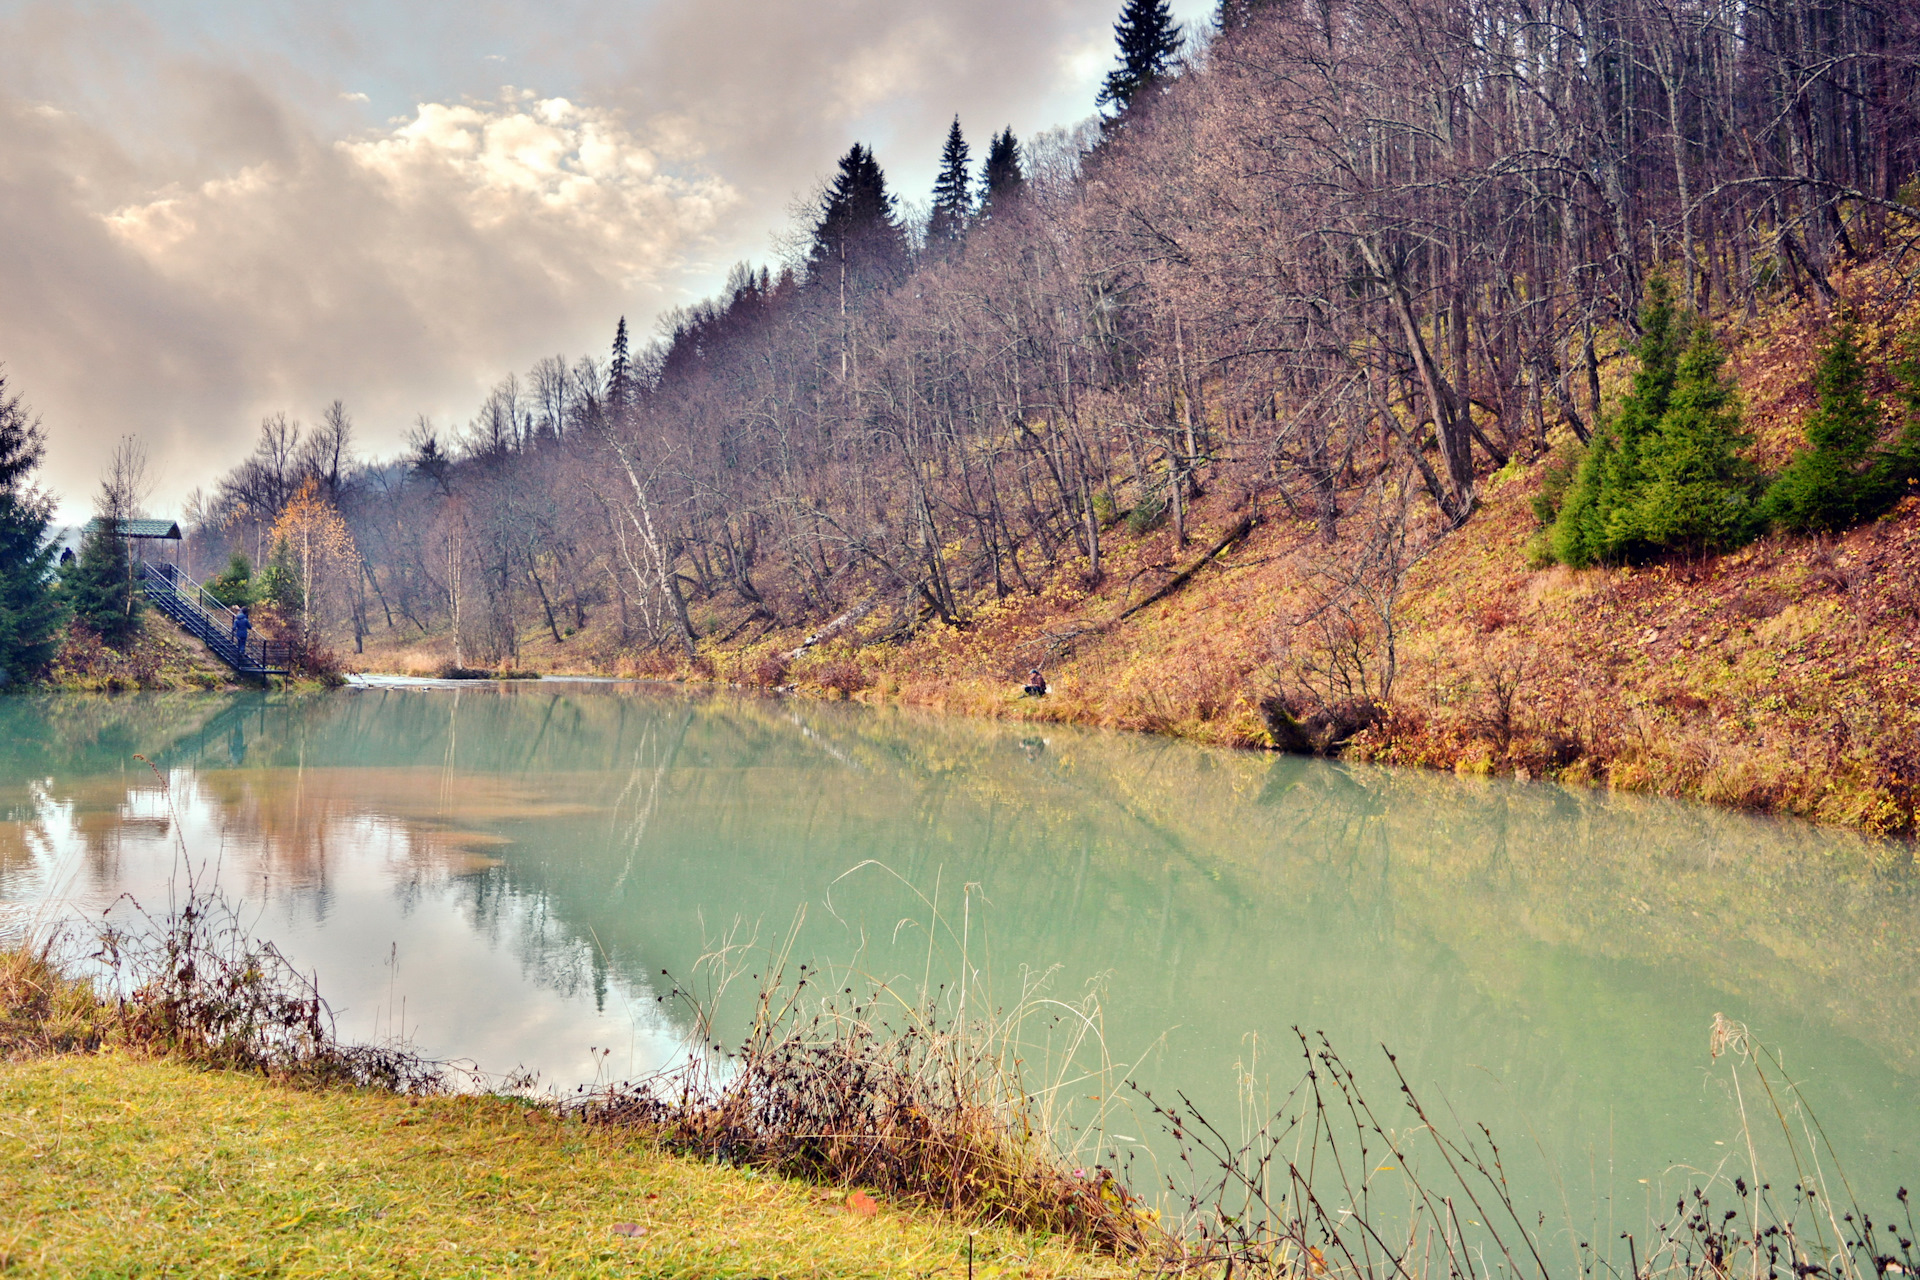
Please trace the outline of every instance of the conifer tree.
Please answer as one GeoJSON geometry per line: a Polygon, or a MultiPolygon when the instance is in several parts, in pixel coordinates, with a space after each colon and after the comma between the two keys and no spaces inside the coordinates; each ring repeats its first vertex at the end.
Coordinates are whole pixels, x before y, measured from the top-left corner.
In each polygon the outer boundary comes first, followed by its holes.
{"type": "Polygon", "coordinates": [[[1904,409],[1906,421],[1900,435],[1891,445],[1875,451],[1867,475],[1864,516],[1878,515],[1909,495],[1920,496],[1920,339],[1915,339],[1910,347],[1908,356],[1895,364],[1893,371],[1899,385],[1898,395],[1904,409]]]}
{"type": "Polygon", "coordinates": [[[1123,114],[1143,92],[1171,71],[1183,42],[1167,0],[1126,0],[1114,29],[1120,64],[1107,75],[1096,104],[1112,108],[1115,118],[1123,114]]]}
{"type": "Polygon", "coordinates": [[[856,286],[890,279],[906,263],[906,236],[895,212],[895,201],[887,189],[884,173],[868,148],[856,142],[838,163],[838,171],[822,200],[819,220],[815,225],[811,257],[812,277],[817,283],[856,286]]]}
{"type": "Polygon", "coordinates": [[[1674,388],[1679,355],[1691,328],[1690,320],[1675,317],[1671,281],[1656,275],[1650,282],[1641,318],[1641,338],[1636,348],[1639,366],[1630,392],[1610,422],[1601,427],[1578,468],[1548,539],[1556,560],[1575,568],[1622,561],[1645,549],[1635,545],[1635,531],[1628,514],[1642,487],[1641,456],[1645,443],[1666,410],[1674,388]]]}
{"type": "Polygon", "coordinates": [[[1737,394],[1722,373],[1724,357],[1708,326],[1698,325],[1678,366],[1668,405],[1652,432],[1643,439],[1640,462],[1644,478],[1640,494],[1612,520],[1625,530],[1622,544],[1635,551],[1682,551],[1697,554],[1729,550],[1749,540],[1759,527],[1760,513],[1755,498],[1758,475],[1739,451],[1749,437],[1743,433],[1737,394]]]}
{"type": "Polygon", "coordinates": [[[1025,177],[1017,141],[1010,125],[991,139],[981,175],[981,217],[989,217],[996,206],[1005,207],[1006,202],[1014,198],[1025,185],[1025,177]]]}
{"type": "Polygon", "coordinates": [[[973,211],[970,165],[970,150],[963,135],[957,114],[953,120],[942,151],[940,172],[933,189],[932,209],[927,234],[929,251],[957,242],[963,234],[973,211]]]}
{"type": "Polygon", "coordinates": [[[145,602],[132,582],[132,568],[125,538],[119,535],[120,519],[105,514],[88,525],[77,560],[61,575],[60,590],[76,621],[93,630],[109,647],[124,648],[138,632],[145,602]]]}
{"type": "Polygon", "coordinates": [[[1842,323],[1823,355],[1815,375],[1817,403],[1804,428],[1810,448],[1800,453],[1769,489],[1765,505],[1768,516],[1780,526],[1797,533],[1841,530],[1872,513],[1874,484],[1867,457],[1877,442],[1883,425],[1879,407],[1866,395],[1866,377],[1852,324],[1842,323]]]}
{"type": "Polygon", "coordinates": [[[613,343],[608,373],[608,402],[610,407],[617,409],[625,406],[631,396],[631,360],[627,324],[623,314],[619,319],[613,343]]]}
{"type": "Polygon", "coordinates": [[[53,571],[56,546],[45,538],[52,511],[52,499],[36,490],[29,479],[44,455],[44,439],[39,423],[18,395],[7,396],[4,371],[0,371],[0,687],[32,676],[53,656],[65,618],[63,603],[54,589],[53,571]]]}
{"type": "Polygon", "coordinates": [[[254,599],[253,566],[244,552],[235,551],[231,554],[227,568],[205,584],[208,594],[220,603],[232,608],[253,604],[254,599]]]}

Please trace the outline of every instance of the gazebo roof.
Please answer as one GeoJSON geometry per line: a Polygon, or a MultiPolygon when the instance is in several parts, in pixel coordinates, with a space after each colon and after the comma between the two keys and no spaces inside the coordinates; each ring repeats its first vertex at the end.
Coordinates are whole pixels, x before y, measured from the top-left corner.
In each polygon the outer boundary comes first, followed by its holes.
{"type": "MultiPolygon", "coordinates": [[[[179,540],[183,537],[178,523],[170,520],[140,518],[117,521],[117,531],[121,537],[134,538],[179,540]]],[[[97,517],[88,523],[88,531],[96,531],[103,527],[103,520],[97,517]]]]}

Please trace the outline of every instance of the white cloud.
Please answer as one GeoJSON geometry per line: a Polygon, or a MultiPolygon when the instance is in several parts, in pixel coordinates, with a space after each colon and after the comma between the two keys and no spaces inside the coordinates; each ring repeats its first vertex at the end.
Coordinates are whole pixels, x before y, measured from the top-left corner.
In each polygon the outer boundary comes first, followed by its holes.
{"type": "Polygon", "coordinates": [[[420,104],[411,115],[359,136],[330,141],[295,131],[276,153],[199,181],[170,183],[94,208],[106,192],[133,187],[105,137],[61,113],[16,103],[12,119],[39,127],[0,131],[0,211],[32,206],[14,225],[36,248],[25,260],[0,259],[0,354],[51,427],[50,478],[72,504],[91,488],[100,437],[129,430],[145,436],[162,471],[163,502],[206,480],[243,451],[260,414],[283,407],[305,416],[336,394],[358,411],[371,446],[388,449],[415,411],[464,415],[492,379],[543,352],[599,349],[617,312],[643,318],[681,298],[684,272],[711,251],[711,238],[738,197],[675,137],[666,156],[613,112],[561,98],[508,89],[493,101],[420,104]],[[120,179],[108,185],[72,169],[87,155],[120,179]],[[102,366],[101,348],[130,354],[102,366]]]}

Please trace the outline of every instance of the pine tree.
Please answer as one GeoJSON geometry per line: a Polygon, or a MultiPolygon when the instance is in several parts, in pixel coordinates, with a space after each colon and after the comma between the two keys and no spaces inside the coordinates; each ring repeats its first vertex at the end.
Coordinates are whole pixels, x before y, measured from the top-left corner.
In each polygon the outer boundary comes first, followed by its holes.
{"type": "Polygon", "coordinates": [[[44,438],[38,421],[18,396],[7,396],[4,372],[0,370],[0,686],[31,677],[54,655],[65,620],[65,608],[53,585],[55,545],[45,538],[52,511],[52,500],[32,487],[29,477],[44,456],[44,438]]]}
{"type": "Polygon", "coordinates": [[[953,120],[942,151],[940,172],[933,189],[932,210],[928,226],[927,239],[930,251],[957,242],[963,234],[974,209],[969,169],[970,153],[957,115],[953,120]]]}
{"type": "Polygon", "coordinates": [[[119,534],[120,523],[117,517],[103,516],[88,524],[77,560],[61,575],[60,590],[76,621],[88,627],[111,647],[124,648],[138,633],[145,601],[134,585],[126,540],[119,534]]]}
{"type": "Polygon", "coordinates": [[[1642,441],[1641,465],[1644,475],[1642,491],[1618,516],[1631,547],[1651,551],[1682,551],[1695,554],[1725,551],[1747,542],[1760,527],[1760,510],[1754,499],[1758,476],[1739,450],[1750,438],[1743,433],[1737,395],[1722,371],[1724,356],[1707,325],[1699,325],[1678,365],[1668,405],[1655,427],[1642,441]]]}
{"type": "Polygon", "coordinates": [[[981,218],[990,217],[995,207],[1004,208],[1025,186],[1025,178],[1018,145],[1010,125],[991,139],[981,175],[981,218]]]}
{"type": "Polygon", "coordinates": [[[1636,348],[1639,366],[1630,392],[1610,422],[1603,425],[1579,466],[1548,539],[1555,558],[1572,567],[1582,568],[1601,563],[1618,563],[1644,553],[1629,514],[1643,487],[1641,457],[1646,441],[1667,409],[1674,388],[1680,351],[1691,329],[1690,321],[1675,317],[1671,282],[1661,275],[1651,279],[1641,318],[1642,336],[1636,348]]]}
{"type": "Polygon", "coordinates": [[[268,565],[260,575],[256,598],[273,607],[287,623],[297,623],[302,616],[307,602],[302,586],[300,567],[289,538],[283,533],[276,537],[270,552],[268,565]]]}
{"type": "Polygon", "coordinates": [[[1842,323],[1823,355],[1815,375],[1817,403],[1804,428],[1810,448],[1800,453],[1769,489],[1765,503],[1767,514],[1780,526],[1797,533],[1843,530],[1871,513],[1873,480],[1867,458],[1883,429],[1880,408],[1866,395],[1866,376],[1852,325],[1842,323]]]}
{"type": "Polygon", "coordinates": [[[623,314],[619,319],[613,344],[608,374],[608,405],[616,410],[625,406],[631,397],[631,363],[627,324],[623,314]]]}
{"type": "Polygon", "coordinates": [[[890,280],[906,263],[908,245],[883,173],[869,148],[856,142],[839,162],[837,175],[823,198],[811,252],[812,279],[823,284],[862,285],[890,280]]]}
{"type": "Polygon", "coordinates": [[[1875,451],[1868,470],[1863,503],[1863,517],[1877,516],[1909,495],[1920,496],[1920,338],[1911,343],[1908,356],[1895,364],[1893,370],[1899,386],[1898,395],[1905,412],[1906,422],[1898,438],[1891,445],[1875,451]]]}
{"type": "Polygon", "coordinates": [[[207,592],[221,604],[234,608],[254,603],[253,565],[244,552],[236,551],[231,554],[228,566],[218,575],[206,583],[207,592]]]}
{"type": "Polygon", "coordinates": [[[1167,75],[1174,65],[1182,43],[1168,0],[1126,0],[1114,29],[1119,55],[1119,65],[1108,74],[1096,103],[1102,107],[1112,107],[1114,118],[1123,114],[1143,92],[1167,75]]]}

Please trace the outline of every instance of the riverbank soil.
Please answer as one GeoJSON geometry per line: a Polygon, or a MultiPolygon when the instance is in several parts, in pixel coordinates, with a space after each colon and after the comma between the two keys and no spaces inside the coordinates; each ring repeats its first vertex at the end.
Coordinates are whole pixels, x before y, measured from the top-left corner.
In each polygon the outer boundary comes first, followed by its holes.
{"type": "Polygon", "coordinates": [[[294,1089],[254,1076],[110,1053],[46,1056],[0,1066],[0,1270],[32,1275],[272,1274],[750,1276],[966,1275],[970,1236],[976,1275],[1079,1276],[1124,1274],[1124,1269],[1042,1238],[968,1227],[946,1217],[882,1204],[869,1216],[848,1207],[846,1193],[669,1155],[616,1131],[591,1129],[515,1101],[486,1097],[415,1098],[370,1092],[294,1089]]]}
{"type": "MultiPolygon", "coordinates": [[[[605,606],[585,630],[556,641],[546,626],[525,633],[511,664],[518,669],[728,682],[991,716],[1141,730],[1240,747],[1302,746],[1268,711],[1307,684],[1351,685],[1347,700],[1375,703],[1370,726],[1334,746],[1353,757],[1483,774],[1557,778],[1809,818],[1886,835],[1913,834],[1920,797],[1920,494],[1871,524],[1829,538],[1768,537],[1733,554],[1620,569],[1539,568],[1528,551],[1539,527],[1533,508],[1552,453],[1544,452],[1481,475],[1479,508],[1460,530],[1445,533],[1416,507],[1407,529],[1404,573],[1396,577],[1390,632],[1371,608],[1327,608],[1346,586],[1383,590],[1368,549],[1380,545],[1383,498],[1335,513],[1288,509],[1259,486],[1219,481],[1192,494],[1182,543],[1167,520],[1140,533],[1117,512],[1103,532],[1100,574],[1083,555],[1026,565],[1025,583],[970,599],[959,627],[923,620],[906,635],[892,594],[862,617],[859,598],[843,618],[773,617],[719,593],[692,603],[700,655],[621,645],[605,606]],[[1038,699],[1019,692],[1030,667],[1044,668],[1051,689],[1038,699]]],[[[1810,304],[1724,328],[1758,467],[1774,473],[1803,445],[1813,372],[1832,317],[1810,304]]],[[[1886,369],[1920,322],[1876,272],[1866,269],[1836,281],[1871,368],[1886,369]]],[[[372,641],[356,668],[427,673],[453,655],[448,638],[372,641]]],[[[1615,391],[1631,376],[1630,359],[1614,358],[1605,381],[1615,391]]],[[[1891,424],[1902,421],[1888,382],[1880,388],[1891,424]]],[[[1552,437],[1562,450],[1572,441],[1564,425],[1552,437]]]]}

